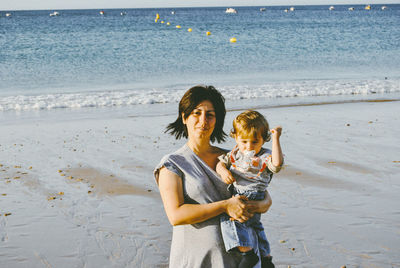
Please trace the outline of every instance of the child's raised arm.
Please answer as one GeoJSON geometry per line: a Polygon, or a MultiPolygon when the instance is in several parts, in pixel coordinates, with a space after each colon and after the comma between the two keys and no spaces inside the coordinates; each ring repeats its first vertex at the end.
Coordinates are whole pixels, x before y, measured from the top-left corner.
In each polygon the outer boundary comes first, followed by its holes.
{"type": "Polygon", "coordinates": [[[223,162],[221,161],[220,160],[217,164],[216,169],[217,174],[219,174],[224,182],[227,184],[232,184],[235,180],[235,179],[231,173],[227,168],[223,162]]]}
{"type": "Polygon", "coordinates": [[[278,126],[273,129],[270,130],[272,135],[272,164],[276,167],[280,167],[283,163],[283,157],[282,150],[280,144],[280,138],[282,130],[282,126],[278,126]]]}

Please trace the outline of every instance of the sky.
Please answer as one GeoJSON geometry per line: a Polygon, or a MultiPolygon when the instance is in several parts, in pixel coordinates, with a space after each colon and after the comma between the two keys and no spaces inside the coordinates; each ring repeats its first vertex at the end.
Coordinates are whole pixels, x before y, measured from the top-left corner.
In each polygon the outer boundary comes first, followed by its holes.
{"type": "Polygon", "coordinates": [[[346,4],[381,4],[400,3],[400,0],[317,0],[234,0],[165,0],[85,0],[0,0],[0,10],[44,10],[67,9],[96,9],[119,8],[150,8],[173,7],[193,7],[216,6],[228,7],[233,6],[263,6],[286,5],[290,6],[301,5],[323,5],[346,4]]]}

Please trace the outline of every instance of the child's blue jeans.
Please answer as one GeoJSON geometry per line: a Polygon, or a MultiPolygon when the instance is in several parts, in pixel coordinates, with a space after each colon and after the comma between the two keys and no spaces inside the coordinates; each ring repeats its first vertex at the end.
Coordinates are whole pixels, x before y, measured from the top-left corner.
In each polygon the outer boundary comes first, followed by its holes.
{"type": "MultiPolygon", "coordinates": [[[[270,254],[270,246],[266,236],[264,230],[263,226],[260,220],[261,216],[258,212],[254,216],[247,221],[243,223],[236,221],[231,221],[229,216],[226,214],[221,215],[221,229],[222,235],[224,242],[226,251],[228,252],[235,248],[240,246],[245,247],[249,247],[254,248],[254,244],[252,242],[253,229],[257,235],[259,251],[262,258],[270,254]]],[[[265,197],[265,192],[260,192],[248,191],[239,193],[234,190],[234,194],[244,195],[248,197],[249,200],[263,200],[265,197]]]]}

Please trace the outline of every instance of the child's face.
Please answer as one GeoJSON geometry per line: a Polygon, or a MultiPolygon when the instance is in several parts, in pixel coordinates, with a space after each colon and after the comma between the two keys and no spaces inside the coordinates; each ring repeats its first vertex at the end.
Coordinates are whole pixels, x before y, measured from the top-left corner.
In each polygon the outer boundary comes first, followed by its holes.
{"type": "Polygon", "coordinates": [[[243,153],[247,151],[251,151],[254,150],[256,155],[258,153],[259,153],[264,143],[264,141],[260,133],[258,133],[257,137],[254,137],[253,135],[246,137],[237,135],[236,137],[235,135],[235,139],[241,153],[242,152],[243,153]]]}

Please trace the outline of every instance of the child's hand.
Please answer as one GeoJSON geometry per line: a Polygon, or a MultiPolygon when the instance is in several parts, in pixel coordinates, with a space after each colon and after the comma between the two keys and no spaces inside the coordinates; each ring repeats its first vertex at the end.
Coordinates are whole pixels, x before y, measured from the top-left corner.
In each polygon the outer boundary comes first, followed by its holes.
{"type": "Polygon", "coordinates": [[[232,184],[235,180],[235,179],[232,174],[229,170],[223,170],[225,171],[221,173],[223,174],[220,174],[223,181],[227,184],[232,184]]]}
{"type": "Polygon", "coordinates": [[[273,138],[278,138],[280,137],[282,132],[282,127],[280,126],[279,126],[275,127],[276,128],[270,130],[271,133],[273,138]]]}

